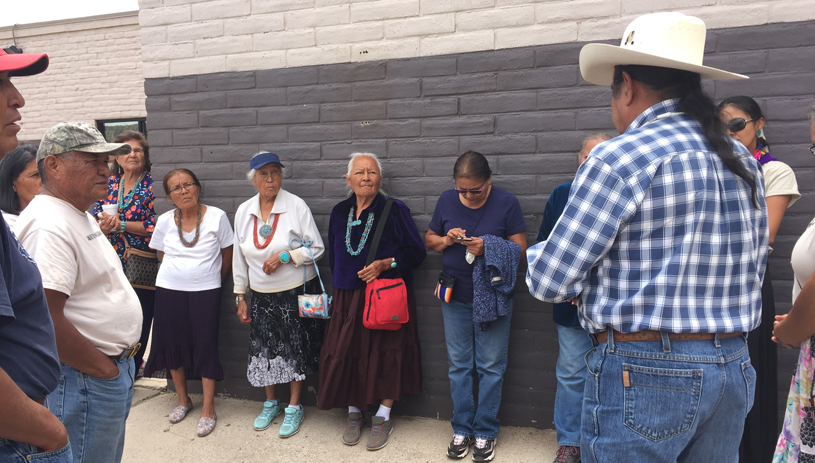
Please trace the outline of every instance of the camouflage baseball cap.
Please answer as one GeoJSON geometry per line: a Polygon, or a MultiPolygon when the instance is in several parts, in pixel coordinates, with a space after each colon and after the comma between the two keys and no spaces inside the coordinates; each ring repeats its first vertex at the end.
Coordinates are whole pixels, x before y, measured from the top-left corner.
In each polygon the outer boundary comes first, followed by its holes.
{"type": "Polygon", "coordinates": [[[36,159],[40,161],[49,155],[55,155],[72,151],[96,154],[125,155],[131,152],[131,145],[124,143],[108,143],[98,129],[89,124],[81,122],[68,122],[55,125],[47,131],[41,140],[36,159]]]}

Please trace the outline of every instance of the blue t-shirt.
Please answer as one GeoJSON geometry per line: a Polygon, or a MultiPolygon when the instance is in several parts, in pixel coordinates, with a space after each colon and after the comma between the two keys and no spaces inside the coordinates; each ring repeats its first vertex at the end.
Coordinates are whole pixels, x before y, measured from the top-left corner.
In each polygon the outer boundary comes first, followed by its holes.
{"type": "MultiPolygon", "coordinates": [[[[499,188],[492,186],[488,199],[479,209],[472,209],[462,204],[458,194],[453,190],[448,190],[442,193],[437,203],[428,228],[443,237],[450,229],[459,228],[466,230],[467,236],[481,236],[489,234],[506,239],[512,235],[526,231],[526,226],[519,202],[515,196],[499,188]]],[[[460,302],[469,303],[473,302],[473,266],[465,261],[466,248],[464,245],[457,243],[443,250],[443,272],[448,276],[456,278],[451,298],[460,302]]]]}
{"type": "MultiPolygon", "coordinates": [[[[539,233],[537,237],[537,242],[541,242],[547,240],[552,230],[563,212],[568,201],[570,189],[573,182],[569,181],[556,187],[551,194],[546,204],[539,233]]],[[[553,303],[553,321],[560,325],[570,327],[579,327],[580,325],[576,306],[568,302],[553,303]]]]}
{"type": "Polygon", "coordinates": [[[47,305],[40,272],[33,260],[22,247],[8,227],[4,219],[0,218],[0,366],[26,395],[33,399],[42,399],[57,387],[60,374],[60,368],[53,324],[47,305]]]}

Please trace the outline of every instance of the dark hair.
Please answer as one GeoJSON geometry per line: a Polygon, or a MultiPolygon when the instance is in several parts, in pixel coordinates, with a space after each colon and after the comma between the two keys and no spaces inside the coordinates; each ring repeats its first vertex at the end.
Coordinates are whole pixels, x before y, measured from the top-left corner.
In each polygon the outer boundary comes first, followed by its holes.
{"type": "Polygon", "coordinates": [[[612,91],[615,98],[619,93],[623,79],[623,72],[627,72],[632,78],[656,93],[662,100],[674,98],[679,98],[679,108],[700,124],[705,137],[715,150],[722,161],[735,175],[743,179],[751,188],[753,204],[758,210],[759,206],[757,191],[756,178],[747,168],[733,150],[733,141],[728,135],[724,124],[720,118],[714,101],[704,93],[701,87],[701,78],[699,74],[682,70],[640,65],[616,65],[614,71],[612,91]]]}
{"type": "MultiPolygon", "coordinates": [[[[123,143],[134,140],[140,143],[144,152],[144,159],[145,163],[144,168],[145,172],[150,172],[152,164],[150,160],[149,153],[150,148],[147,140],[143,134],[139,132],[131,130],[125,130],[114,138],[114,143],[123,143]]],[[[123,171],[121,167],[118,163],[114,163],[113,174],[121,174],[123,171]]]]}
{"type": "MultiPolygon", "coordinates": [[[[753,98],[746,96],[734,96],[725,99],[719,103],[716,111],[720,113],[727,106],[733,106],[748,115],[750,119],[754,120],[763,119],[764,116],[758,103],[753,98]]],[[[758,139],[764,146],[769,147],[769,144],[765,137],[758,137],[758,139]]]]}
{"type": "Polygon", "coordinates": [[[474,151],[467,151],[456,160],[454,167],[453,178],[468,178],[478,180],[488,180],[492,173],[487,160],[482,154],[474,151]]]}
{"type": "Polygon", "coordinates": [[[183,173],[189,175],[193,179],[193,183],[199,188],[199,197],[200,199],[202,189],[201,184],[199,180],[195,174],[191,170],[184,168],[178,168],[169,172],[164,176],[163,181],[163,187],[166,195],[169,196],[170,194],[168,182],[170,178],[171,178],[175,175],[183,173]]]}
{"type": "Polygon", "coordinates": [[[21,213],[19,198],[17,194],[14,190],[13,183],[21,174],[31,162],[35,161],[37,149],[29,145],[21,145],[4,157],[0,163],[0,210],[7,213],[18,215],[21,213]]]}

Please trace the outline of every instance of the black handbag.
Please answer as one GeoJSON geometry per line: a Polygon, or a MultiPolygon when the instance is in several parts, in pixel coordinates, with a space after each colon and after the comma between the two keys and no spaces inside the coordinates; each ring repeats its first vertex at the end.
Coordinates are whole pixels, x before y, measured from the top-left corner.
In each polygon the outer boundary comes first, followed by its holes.
{"type": "Polygon", "coordinates": [[[126,244],[125,258],[127,263],[126,272],[126,276],[132,287],[144,289],[155,290],[156,284],[156,279],[160,263],[156,252],[149,252],[135,249],[126,244]]]}

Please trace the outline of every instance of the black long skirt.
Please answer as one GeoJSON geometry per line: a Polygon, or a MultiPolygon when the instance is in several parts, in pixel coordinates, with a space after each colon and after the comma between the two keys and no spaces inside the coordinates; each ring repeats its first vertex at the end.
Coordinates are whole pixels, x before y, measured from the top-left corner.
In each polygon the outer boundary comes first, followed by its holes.
{"type": "Polygon", "coordinates": [[[166,376],[166,370],[173,370],[183,367],[187,379],[202,379],[222,380],[224,376],[218,356],[219,315],[220,307],[220,288],[196,292],[178,291],[156,287],[153,335],[150,353],[144,372],[144,376],[166,376]]]}
{"type": "Polygon", "coordinates": [[[320,357],[318,408],[324,410],[340,407],[355,406],[364,410],[370,405],[378,404],[384,399],[400,400],[404,394],[418,394],[422,392],[421,365],[415,303],[412,286],[407,286],[409,321],[396,331],[372,330],[363,327],[363,316],[365,287],[352,290],[334,288],[332,312],[327,326],[320,357]]]}
{"type": "MultiPolygon", "coordinates": [[[[292,289],[275,293],[260,293],[252,291],[250,313],[251,320],[250,331],[250,344],[248,361],[247,376],[253,386],[260,387],[299,381],[317,372],[320,352],[324,334],[325,321],[321,319],[300,318],[299,314],[298,295],[304,294],[304,287],[300,285],[292,289]]],[[[322,292],[318,279],[314,278],[306,284],[306,294],[318,294],[322,292]]]]}
{"type": "Polygon", "coordinates": [[[776,344],[771,341],[775,314],[774,295],[770,279],[768,266],[762,289],[762,317],[760,326],[748,334],[748,346],[751,362],[757,374],[755,398],[754,404],[746,419],[743,437],[740,446],[740,463],[764,463],[772,461],[775,448],[780,430],[779,425],[777,358],[776,344]]]}

